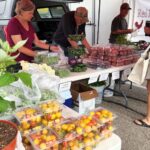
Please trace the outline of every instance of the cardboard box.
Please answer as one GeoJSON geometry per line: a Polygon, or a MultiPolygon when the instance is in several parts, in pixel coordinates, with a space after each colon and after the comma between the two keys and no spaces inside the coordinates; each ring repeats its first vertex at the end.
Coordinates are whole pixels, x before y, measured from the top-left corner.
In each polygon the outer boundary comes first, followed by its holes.
{"type": "Polygon", "coordinates": [[[98,94],[96,90],[86,85],[78,83],[72,83],[71,88],[71,92],[73,100],[77,101],[81,100],[84,101],[92,99],[98,97],[98,94]]]}
{"type": "Polygon", "coordinates": [[[76,104],[78,105],[75,106],[75,110],[79,112],[79,114],[83,114],[90,110],[94,109],[95,107],[95,101],[97,96],[98,98],[98,94],[96,90],[86,85],[85,85],[78,83],[73,83],[71,86],[71,91],[72,97],[75,103],[76,104]]]}

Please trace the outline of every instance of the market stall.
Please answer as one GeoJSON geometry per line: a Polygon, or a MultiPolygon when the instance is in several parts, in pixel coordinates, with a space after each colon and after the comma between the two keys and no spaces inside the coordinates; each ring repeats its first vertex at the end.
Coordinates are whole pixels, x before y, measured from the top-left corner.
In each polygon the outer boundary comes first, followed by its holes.
{"type": "MultiPolygon", "coordinates": [[[[8,65],[6,62],[11,59],[14,64],[15,57],[9,56],[9,50],[7,49],[7,53],[4,52],[6,59],[3,63],[1,71],[0,93],[1,103],[3,102],[3,105],[1,109],[1,117],[7,115],[14,118],[19,130],[16,129],[16,126],[2,121],[2,128],[9,125],[14,131],[10,140],[8,141],[3,140],[2,148],[7,146],[12,140],[16,138],[17,133],[20,132],[23,143],[26,148],[33,147],[33,149],[41,150],[50,149],[60,149],[64,150],[69,149],[102,149],[109,150],[113,149],[117,150],[121,150],[121,141],[119,137],[113,133],[115,129],[113,122],[116,117],[114,113],[104,108],[99,107],[95,109],[95,98],[97,95],[96,90],[82,85],[81,86],[87,89],[86,94],[84,89],[82,93],[78,93],[74,90],[72,90],[73,97],[76,102],[79,101],[83,104],[78,108],[83,112],[76,113],[75,111],[68,108],[64,105],[64,98],[61,97],[60,92],[67,90],[70,90],[71,82],[89,78],[88,83],[89,84],[99,81],[107,80],[110,74],[112,75],[112,79],[115,80],[120,79],[120,72],[124,71],[128,75],[131,69],[138,58],[139,57],[132,48],[126,46],[124,47],[120,46],[114,47],[110,46],[100,47],[102,46],[94,46],[90,53],[86,55],[85,49],[81,47],[75,50],[71,49],[71,59],[69,56],[69,62],[70,66],[66,65],[67,59],[61,51],[57,54],[40,52],[32,63],[22,61],[19,65],[19,69],[13,66],[8,65]],[[1,80],[6,78],[9,80],[1,80]],[[91,103],[93,107],[90,107],[91,103]],[[89,108],[86,108],[88,104],[89,108]],[[86,106],[84,109],[85,104],[86,102],[86,106]]],[[[26,41],[22,42],[13,51],[17,50],[19,46],[22,46],[26,41]]],[[[2,47],[5,50],[10,47],[2,47]]],[[[16,141],[14,140],[14,146],[16,141]]]]}

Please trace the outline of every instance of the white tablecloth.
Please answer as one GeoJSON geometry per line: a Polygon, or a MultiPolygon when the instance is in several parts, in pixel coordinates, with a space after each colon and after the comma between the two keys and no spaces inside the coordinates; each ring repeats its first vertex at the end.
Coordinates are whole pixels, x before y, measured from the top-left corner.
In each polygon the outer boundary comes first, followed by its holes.
{"type": "Polygon", "coordinates": [[[75,72],[71,72],[71,75],[69,77],[63,78],[61,79],[61,83],[70,82],[76,81],[89,78],[97,76],[108,73],[108,74],[111,73],[118,71],[122,71],[130,68],[133,68],[134,64],[131,64],[129,65],[117,67],[113,67],[106,69],[99,69],[97,70],[89,68],[84,72],[77,73],[75,72]]]}
{"type": "Polygon", "coordinates": [[[119,136],[113,133],[111,137],[107,139],[100,142],[98,146],[97,144],[97,147],[93,150],[121,150],[121,140],[119,136]]]}

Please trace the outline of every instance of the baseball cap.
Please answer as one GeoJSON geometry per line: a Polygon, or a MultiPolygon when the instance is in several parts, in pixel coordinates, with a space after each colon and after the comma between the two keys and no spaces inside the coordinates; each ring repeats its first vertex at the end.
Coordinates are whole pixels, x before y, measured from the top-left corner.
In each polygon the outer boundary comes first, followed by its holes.
{"type": "Polygon", "coordinates": [[[123,3],[120,8],[121,10],[124,9],[130,10],[131,9],[128,3],[123,3]]]}

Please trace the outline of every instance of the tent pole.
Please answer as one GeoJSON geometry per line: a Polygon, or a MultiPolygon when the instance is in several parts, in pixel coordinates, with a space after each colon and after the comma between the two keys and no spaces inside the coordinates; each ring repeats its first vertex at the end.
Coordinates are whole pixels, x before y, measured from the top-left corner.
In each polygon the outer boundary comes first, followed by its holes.
{"type": "Polygon", "coordinates": [[[93,29],[92,38],[92,44],[95,44],[95,37],[96,33],[95,35],[96,30],[95,32],[96,25],[94,24],[96,24],[95,21],[96,20],[95,11],[96,7],[95,9],[95,0],[93,0],[92,5],[92,9],[93,7],[92,12],[92,21],[94,25],[93,26],[93,27],[92,31],[93,29]]]}
{"type": "Polygon", "coordinates": [[[99,0],[99,4],[98,13],[98,24],[97,37],[97,45],[99,42],[99,35],[100,23],[100,11],[101,7],[100,9],[101,5],[101,0],[99,0]]]}

